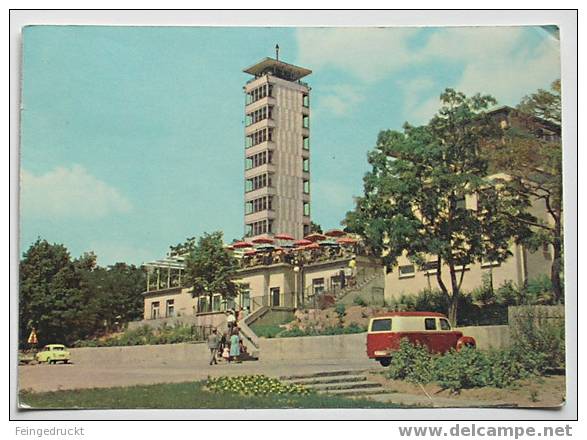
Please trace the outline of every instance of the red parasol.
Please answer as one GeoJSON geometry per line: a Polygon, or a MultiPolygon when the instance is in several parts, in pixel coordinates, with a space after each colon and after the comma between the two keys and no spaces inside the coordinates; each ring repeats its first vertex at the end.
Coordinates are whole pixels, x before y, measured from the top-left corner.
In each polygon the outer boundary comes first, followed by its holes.
{"type": "Polygon", "coordinates": [[[225,249],[229,250],[231,251],[235,249],[234,246],[230,245],[226,246],[225,245],[225,249]]]}
{"type": "Polygon", "coordinates": [[[259,237],[252,240],[252,242],[256,244],[270,244],[274,243],[274,240],[272,238],[268,237],[259,237]]]}
{"type": "Polygon", "coordinates": [[[324,235],[330,237],[340,237],[345,235],[346,233],[343,231],[339,229],[332,229],[325,232],[324,235]]]}
{"type": "Polygon", "coordinates": [[[253,247],[253,244],[249,242],[244,241],[240,241],[232,244],[232,247],[236,249],[239,248],[244,248],[253,247]]]}
{"type": "Polygon", "coordinates": [[[249,251],[245,251],[244,254],[245,255],[253,255],[257,253],[257,251],[255,250],[247,250],[249,251]]]}
{"type": "Polygon", "coordinates": [[[294,242],[294,245],[297,246],[303,246],[308,245],[313,243],[309,240],[303,239],[302,240],[298,240],[294,242]]]}
{"type": "Polygon", "coordinates": [[[313,249],[318,249],[320,248],[319,244],[315,243],[312,243],[302,247],[304,250],[313,249]]]}
{"type": "Polygon", "coordinates": [[[281,240],[294,241],[295,239],[294,237],[288,234],[283,233],[281,234],[277,234],[273,237],[276,239],[281,240]]]}
{"type": "Polygon", "coordinates": [[[345,237],[337,239],[337,242],[341,244],[354,244],[358,241],[356,239],[345,237]]]}
{"type": "Polygon", "coordinates": [[[312,242],[321,241],[326,239],[326,236],[322,234],[316,233],[312,233],[303,238],[312,242]]]}

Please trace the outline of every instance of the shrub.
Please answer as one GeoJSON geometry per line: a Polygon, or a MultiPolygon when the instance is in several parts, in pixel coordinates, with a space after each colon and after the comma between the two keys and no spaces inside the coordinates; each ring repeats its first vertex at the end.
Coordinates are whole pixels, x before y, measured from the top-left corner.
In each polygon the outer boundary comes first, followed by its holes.
{"type": "Polygon", "coordinates": [[[337,315],[339,320],[342,322],[343,319],[346,314],[346,308],[344,304],[343,304],[340,303],[335,306],[335,312],[337,315]]]}
{"type": "Polygon", "coordinates": [[[420,345],[416,345],[412,344],[405,339],[400,342],[400,349],[392,355],[391,363],[388,370],[388,374],[390,378],[395,379],[406,380],[413,383],[429,383],[434,379],[433,375],[434,367],[433,369],[434,359],[426,348],[420,345]]]}
{"type": "Polygon", "coordinates": [[[486,352],[467,347],[459,351],[452,350],[444,355],[431,354],[424,346],[411,344],[405,339],[401,341],[399,350],[393,354],[387,374],[390,378],[404,380],[414,383],[424,384],[434,382],[443,388],[457,392],[462,389],[489,386],[500,388],[508,387],[521,379],[538,375],[543,372],[544,358],[544,353],[525,350],[521,351],[518,346],[505,350],[493,350],[486,352]]]}
{"type": "Polygon", "coordinates": [[[356,297],[353,299],[353,303],[356,305],[363,307],[367,306],[367,304],[365,300],[361,297],[356,297]]]}
{"type": "Polygon", "coordinates": [[[511,338],[513,342],[512,349],[524,355],[529,368],[532,367],[538,372],[543,372],[550,368],[565,368],[565,346],[564,323],[562,319],[550,318],[544,312],[532,307],[528,307],[524,312],[523,316],[517,318],[515,322],[509,324],[512,331],[511,338]]]}

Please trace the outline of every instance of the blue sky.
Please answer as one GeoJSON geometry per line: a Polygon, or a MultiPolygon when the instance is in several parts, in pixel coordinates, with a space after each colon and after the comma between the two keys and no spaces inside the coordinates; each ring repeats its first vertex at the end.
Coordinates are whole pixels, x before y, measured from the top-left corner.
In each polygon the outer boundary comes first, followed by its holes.
{"type": "Polygon", "coordinates": [[[136,264],[163,256],[170,245],[207,231],[224,230],[226,241],[243,236],[243,85],[249,78],[241,70],[266,56],[273,56],[274,43],[280,43],[280,59],[314,70],[307,79],[312,88],[312,143],[312,219],[324,227],[336,227],[362,190],[362,178],[367,169],[366,156],[381,129],[400,129],[405,120],[415,124],[427,122],[438,107],[438,96],[446,86],[468,93],[482,92],[494,95],[501,104],[515,105],[522,96],[547,86],[560,75],[558,41],[540,27],[400,28],[243,28],[32,26],[24,30],[21,153],[21,251],[25,250],[39,237],[66,245],[74,257],[93,249],[102,265],[123,261],[136,264]]]}

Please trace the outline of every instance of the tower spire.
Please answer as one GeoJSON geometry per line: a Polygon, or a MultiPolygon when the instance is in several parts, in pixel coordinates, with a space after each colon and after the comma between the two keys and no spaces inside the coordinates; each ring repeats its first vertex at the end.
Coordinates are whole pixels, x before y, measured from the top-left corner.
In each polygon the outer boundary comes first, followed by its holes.
{"type": "Polygon", "coordinates": [[[276,55],[276,60],[279,61],[279,46],[277,43],[275,47],[276,55]]]}

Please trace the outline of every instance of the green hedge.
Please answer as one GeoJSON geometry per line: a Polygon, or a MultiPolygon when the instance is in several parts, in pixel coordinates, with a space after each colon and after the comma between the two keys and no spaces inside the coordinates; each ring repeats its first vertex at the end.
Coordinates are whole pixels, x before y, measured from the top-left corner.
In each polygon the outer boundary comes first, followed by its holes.
{"type": "Polygon", "coordinates": [[[168,326],[164,325],[159,328],[155,329],[147,325],[145,325],[133,330],[128,330],[119,336],[102,340],[86,340],[78,341],[73,345],[76,347],[98,347],[121,346],[152,345],[192,342],[196,342],[205,340],[205,335],[200,327],[178,324],[174,326],[168,326]]]}

